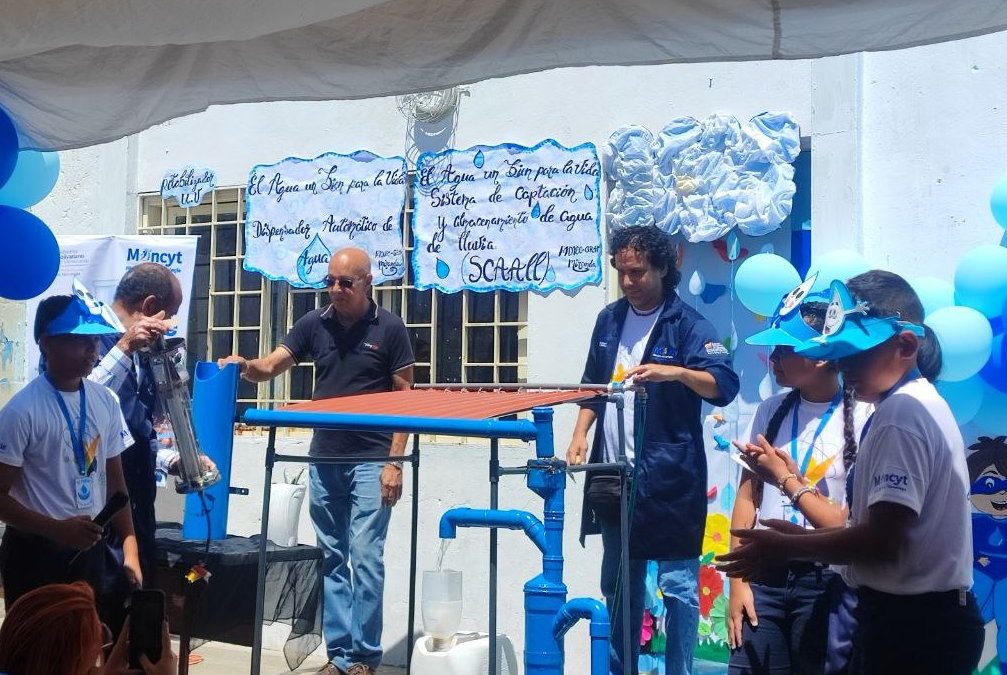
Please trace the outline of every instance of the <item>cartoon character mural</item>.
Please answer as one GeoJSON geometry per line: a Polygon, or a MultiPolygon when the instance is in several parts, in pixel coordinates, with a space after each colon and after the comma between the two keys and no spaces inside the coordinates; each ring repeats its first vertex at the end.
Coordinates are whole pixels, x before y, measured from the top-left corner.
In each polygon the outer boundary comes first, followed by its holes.
{"type": "Polygon", "coordinates": [[[974,557],[974,591],[984,622],[995,621],[997,628],[997,660],[1001,673],[1007,673],[1007,436],[998,436],[994,438],[982,436],[969,449],[973,451],[967,459],[971,487],[970,498],[975,511],[972,518],[974,557]]]}

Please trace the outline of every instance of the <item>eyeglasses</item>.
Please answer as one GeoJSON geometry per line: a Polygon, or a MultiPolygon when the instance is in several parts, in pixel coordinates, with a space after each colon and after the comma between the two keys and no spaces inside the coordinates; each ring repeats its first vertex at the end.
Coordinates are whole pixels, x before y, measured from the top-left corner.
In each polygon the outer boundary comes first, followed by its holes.
{"type": "Polygon", "coordinates": [[[355,277],[341,276],[338,277],[330,275],[326,275],[324,278],[324,283],[327,288],[331,288],[337,285],[341,288],[347,290],[352,289],[356,281],[355,277]]]}
{"type": "Polygon", "coordinates": [[[1007,478],[994,476],[990,475],[982,476],[972,483],[971,488],[971,493],[975,495],[991,495],[1007,491],[1007,478]]]}

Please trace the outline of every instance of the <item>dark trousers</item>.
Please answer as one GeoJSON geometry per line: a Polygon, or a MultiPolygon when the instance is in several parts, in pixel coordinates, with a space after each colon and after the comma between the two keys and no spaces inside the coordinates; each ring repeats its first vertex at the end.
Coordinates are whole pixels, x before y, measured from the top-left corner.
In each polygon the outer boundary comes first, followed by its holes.
{"type": "Polygon", "coordinates": [[[104,621],[116,613],[115,601],[108,598],[103,585],[106,562],[104,544],[100,542],[89,550],[84,552],[71,564],[76,551],[60,547],[51,541],[40,536],[20,532],[8,526],[0,543],[0,576],[2,580],[7,611],[25,593],[48,584],[84,581],[91,585],[97,597],[99,614],[104,621]]]}
{"type": "Polygon", "coordinates": [[[859,590],[858,627],[849,670],[851,675],[878,675],[894,673],[912,673],[916,675],[971,675],[976,668],[983,648],[984,629],[974,597],[971,592],[952,591],[903,596],[884,593],[861,586],[859,590]]]}
{"type": "Polygon", "coordinates": [[[830,602],[830,591],[836,576],[830,569],[811,563],[793,563],[788,566],[763,573],[756,582],[751,583],[758,626],[753,626],[746,621],[743,625],[743,645],[730,654],[729,671],[730,675],[820,675],[824,670],[830,602]]]}

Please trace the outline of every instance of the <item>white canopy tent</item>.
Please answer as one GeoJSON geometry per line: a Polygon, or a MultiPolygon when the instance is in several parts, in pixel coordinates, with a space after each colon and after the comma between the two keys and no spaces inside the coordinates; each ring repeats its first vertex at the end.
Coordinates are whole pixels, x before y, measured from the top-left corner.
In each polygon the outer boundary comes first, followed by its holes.
{"type": "Polygon", "coordinates": [[[566,66],[808,58],[860,51],[900,48],[1003,30],[1007,25],[1007,2],[999,0],[582,0],[0,0],[0,103],[16,121],[26,145],[46,149],[66,149],[113,140],[210,105],[250,101],[360,98],[435,89],[496,77],[566,66]]]}

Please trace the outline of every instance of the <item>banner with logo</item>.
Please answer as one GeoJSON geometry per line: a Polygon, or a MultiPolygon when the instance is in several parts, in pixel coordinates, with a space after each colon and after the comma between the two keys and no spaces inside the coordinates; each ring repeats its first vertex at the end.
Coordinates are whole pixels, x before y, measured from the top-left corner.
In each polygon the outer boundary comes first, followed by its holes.
{"type": "Polygon", "coordinates": [[[313,159],[288,158],[272,165],[259,165],[252,168],[246,189],[245,269],[258,272],[273,280],[283,280],[298,288],[323,288],[331,252],[352,245],[367,251],[371,258],[374,283],[403,278],[405,267],[402,245],[401,217],[406,196],[406,165],[403,157],[382,158],[365,150],[348,155],[327,153],[313,159]]]}
{"type": "Polygon", "coordinates": [[[414,223],[415,243],[413,258],[417,289],[436,288],[442,292],[507,290],[511,291],[569,289],[601,281],[600,172],[596,147],[589,142],[569,149],[550,138],[533,147],[509,144],[423,154],[418,158],[414,190],[414,223]]]}
{"type": "Polygon", "coordinates": [[[41,300],[52,294],[70,294],[73,279],[77,278],[102,302],[111,305],[118,282],[126,271],[139,263],[148,262],[159,263],[169,268],[180,281],[184,298],[175,319],[175,328],[168,336],[186,338],[198,239],[198,235],[174,235],[152,236],[130,235],[61,235],[56,237],[60,247],[60,268],[56,278],[46,292],[27,302],[25,346],[25,380],[33,378],[37,372],[40,356],[33,334],[35,312],[41,300]]]}

